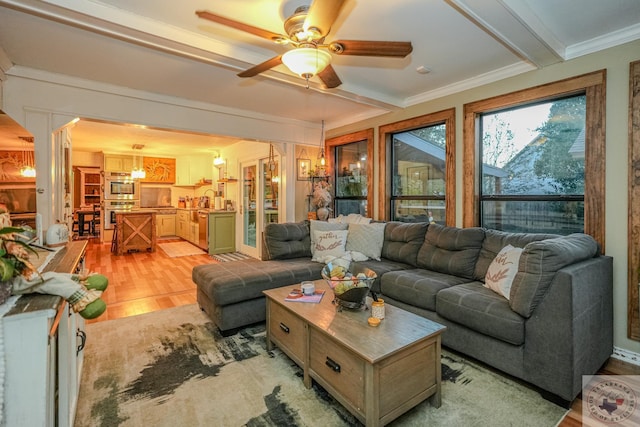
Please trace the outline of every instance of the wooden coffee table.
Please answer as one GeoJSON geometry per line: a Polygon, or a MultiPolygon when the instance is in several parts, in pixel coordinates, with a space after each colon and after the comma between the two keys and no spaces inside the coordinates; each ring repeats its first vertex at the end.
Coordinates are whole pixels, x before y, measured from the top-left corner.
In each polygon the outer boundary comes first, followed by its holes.
{"type": "Polygon", "coordinates": [[[385,318],[378,327],[369,327],[367,320],[372,310],[346,310],[338,311],[332,302],[334,295],[324,280],[315,281],[316,289],[327,290],[320,303],[288,302],[284,299],[295,286],[290,286],[264,291],[267,298],[267,341],[269,350],[274,343],[303,369],[305,386],[310,389],[312,379],[316,381],[362,422],[369,426],[385,425],[429,397],[436,408],[441,406],[441,333],[445,330],[445,326],[385,303],[385,318]]]}

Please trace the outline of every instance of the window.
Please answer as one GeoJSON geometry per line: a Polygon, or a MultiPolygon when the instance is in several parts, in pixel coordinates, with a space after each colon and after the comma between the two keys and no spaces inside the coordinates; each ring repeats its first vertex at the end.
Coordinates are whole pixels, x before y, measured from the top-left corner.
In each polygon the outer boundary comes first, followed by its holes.
{"type": "Polygon", "coordinates": [[[406,222],[434,222],[446,225],[455,225],[455,108],[443,111],[418,117],[386,125],[380,127],[379,163],[382,171],[380,179],[379,208],[385,219],[406,222]]]}
{"type": "Polygon", "coordinates": [[[354,213],[364,216],[368,216],[367,207],[368,182],[369,178],[367,171],[368,158],[367,153],[367,140],[360,141],[337,146],[335,148],[335,216],[348,215],[354,213]]]}
{"type": "Polygon", "coordinates": [[[604,252],[605,180],[605,92],[606,70],[596,72],[468,104],[464,108],[464,138],[463,227],[483,225],[493,228],[517,231],[540,231],[566,234],[575,231],[582,231],[594,237],[604,252]],[[529,113],[526,127],[533,131],[530,142],[523,143],[513,135],[516,120],[511,117],[519,113],[529,113]],[[537,109],[542,110],[540,123],[534,123],[533,116],[537,109]]]}
{"type": "Polygon", "coordinates": [[[373,128],[361,131],[329,139],[326,142],[328,170],[332,171],[334,200],[333,216],[346,215],[353,213],[358,213],[371,218],[373,214],[373,201],[371,197],[373,185],[373,128]]]}
{"type": "Polygon", "coordinates": [[[584,231],[584,141],[586,95],[581,94],[574,96],[497,112],[480,114],[480,132],[482,139],[479,161],[481,177],[480,194],[480,226],[511,232],[534,232],[568,234],[584,231]]]}
{"type": "Polygon", "coordinates": [[[390,218],[395,221],[412,222],[434,222],[445,224],[445,218],[446,164],[446,125],[438,124],[403,132],[392,134],[391,160],[391,207],[390,218]]]}

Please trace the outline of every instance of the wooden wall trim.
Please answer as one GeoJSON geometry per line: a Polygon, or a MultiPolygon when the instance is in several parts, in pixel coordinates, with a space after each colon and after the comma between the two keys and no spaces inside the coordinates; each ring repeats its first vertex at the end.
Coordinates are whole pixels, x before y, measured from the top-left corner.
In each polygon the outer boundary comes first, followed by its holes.
{"type": "Polygon", "coordinates": [[[628,285],[627,322],[627,335],[630,339],[640,341],[640,303],[639,299],[640,267],[640,60],[630,63],[629,84],[629,139],[628,204],[629,208],[628,225],[628,285]]]}
{"type": "Polygon", "coordinates": [[[445,217],[446,225],[454,226],[456,221],[456,183],[455,116],[455,108],[444,110],[384,125],[379,127],[378,160],[379,179],[378,192],[378,216],[385,220],[390,220],[390,212],[391,184],[388,179],[389,174],[387,160],[390,156],[390,141],[393,133],[403,132],[432,125],[444,123],[446,127],[446,143],[445,156],[446,178],[445,201],[445,217]]]}

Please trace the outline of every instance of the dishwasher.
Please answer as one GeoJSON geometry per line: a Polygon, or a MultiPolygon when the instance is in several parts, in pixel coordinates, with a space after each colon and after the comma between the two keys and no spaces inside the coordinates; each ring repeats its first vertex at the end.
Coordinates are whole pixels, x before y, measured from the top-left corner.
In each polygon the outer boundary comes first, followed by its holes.
{"type": "Polygon", "coordinates": [[[207,211],[198,211],[198,221],[199,229],[198,238],[198,246],[208,252],[209,244],[208,239],[209,241],[209,220],[208,222],[209,215],[207,211]]]}

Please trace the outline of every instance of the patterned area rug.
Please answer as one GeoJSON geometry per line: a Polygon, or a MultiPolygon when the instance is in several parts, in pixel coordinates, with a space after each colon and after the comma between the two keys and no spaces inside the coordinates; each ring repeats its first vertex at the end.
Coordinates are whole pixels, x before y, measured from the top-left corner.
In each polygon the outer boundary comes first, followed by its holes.
{"type": "Polygon", "coordinates": [[[229,253],[213,255],[212,256],[213,259],[219,262],[225,262],[253,258],[248,255],[238,252],[232,252],[234,253],[229,253]]]}
{"type": "MultiPolygon", "coordinates": [[[[195,304],[122,319],[95,323],[87,325],[87,343],[75,427],[102,426],[355,426],[362,425],[323,389],[315,384],[311,389],[304,388],[301,369],[277,349],[266,352],[264,325],[249,327],[230,337],[223,337],[195,304]]],[[[392,426],[555,426],[567,411],[543,399],[537,392],[456,355],[443,350],[442,369],[443,373],[442,406],[436,410],[427,400],[393,422],[392,426]]]]}
{"type": "Polygon", "coordinates": [[[174,242],[170,243],[159,243],[157,247],[161,248],[170,258],[186,256],[199,255],[205,254],[205,252],[201,249],[188,242],[174,242]]]}

